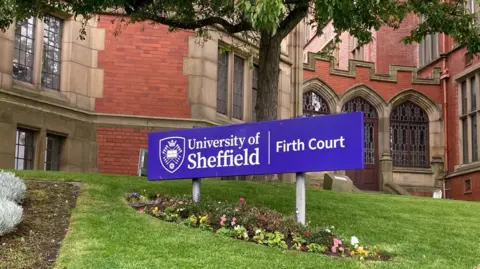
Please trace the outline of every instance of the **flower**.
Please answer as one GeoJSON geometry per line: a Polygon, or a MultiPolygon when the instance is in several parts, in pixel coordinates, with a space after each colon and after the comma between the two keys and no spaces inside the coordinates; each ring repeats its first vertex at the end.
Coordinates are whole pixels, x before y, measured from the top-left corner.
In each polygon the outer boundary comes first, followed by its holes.
{"type": "Polygon", "coordinates": [[[157,215],[159,212],[159,211],[158,207],[155,207],[152,211],[153,214],[157,215]]]}
{"type": "Polygon", "coordinates": [[[207,216],[202,216],[200,219],[200,223],[202,224],[207,222],[208,220],[207,216]]]}
{"type": "Polygon", "coordinates": [[[342,244],[342,241],[336,238],[334,240],[334,247],[337,247],[342,244]]]}
{"type": "Polygon", "coordinates": [[[359,243],[359,241],[357,237],[353,236],[352,235],[350,244],[356,247],[354,248],[358,248],[357,247],[359,243]]]}
{"type": "Polygon", "coordinates": [[[178,204],[182,205],[183,203],[184,202],[180,200],[179,202],[178,200],[178,204]]]}
{"type": "Polygon", "coordinates": [[[144,208],[140,208],[139,211],[139,212],[144,213],[145,208],[144,210],[144,208]]]}
{"type": "Polygon", "coordinates": [[[333,246],[331,249],[331,251],[332,253],[336,253],[336,246],[333,246]]]}
{"type": "Polygon", "coordinates": [[[138,196],[138,193],[132,193],[131,196],[136,197],[138,196]]]}
{"type": "Polygon", "coordinates": [[[245,200],[242,196],[242,198],[240,198],[240,202],[244,204],[245,206],[246,202],[245,200]]]}
{"type": "Polygon", "coordinates": [[[220,225],[222,226],[226,225],[224,223],[226,220],[226,216],[224,215],[222,215],[220,219],[221,220],[220,225]]]}
{"type": "Polygon", "coordinates": [[[231,223],[232,226],[236,225],[235,224],[236,219],[237,221],[236,217],[233,217],[231,223]]]}
{"type": "Polygon", "coordinates": [[[307,231],[305,234],[306,237],[310,237],[311,235],[311,233],[307,231]]]}
{"type": "Polygon", "coordinates": [[[353,256],[354,256],[355,252],[354,251],[350,251],[350,255],[353,256]]]}
{"type": "Polygon", "coordinates": [[[343,247],[339,247],[339,251],[343,253],[344,252],[344,248],[343,247]]]}

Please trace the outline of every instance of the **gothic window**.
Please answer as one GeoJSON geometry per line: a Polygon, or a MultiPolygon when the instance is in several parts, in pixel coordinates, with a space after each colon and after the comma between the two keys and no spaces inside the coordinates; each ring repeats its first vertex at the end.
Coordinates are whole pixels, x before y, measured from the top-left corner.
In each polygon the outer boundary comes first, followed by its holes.
{"type": "Polygon", "coordinates": [[[342,109],[343,112],[364,112],[364,144],[365,164],[375,164],[375,139],[376,125],[378,121],[377,113],[374,107],[367,101],[360,97],[356,97],[345,104],[342,109]]]}
{"type": "Polygon", "coordinates": [[[428,114],[421,108],[412,102],[407,101],[394,108],[390,116],[390,129],[391,153],[394,166],[407,167],[429,167],[429,143],[428,138],[429,132],[428,128],[429,124],[428,114]]]}
{"type": "Polygon", "coordinates": [[[326,114],[330,114],[330,110],[326,101],[319,95],[313,91],[308,91],[303,94],[303,114],[306,116],[312,116],[326,114]]]}

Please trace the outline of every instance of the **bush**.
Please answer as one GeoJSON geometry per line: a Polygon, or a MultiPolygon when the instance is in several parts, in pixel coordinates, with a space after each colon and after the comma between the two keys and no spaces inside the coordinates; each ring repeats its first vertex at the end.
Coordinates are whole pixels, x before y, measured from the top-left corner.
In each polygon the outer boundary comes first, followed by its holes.
{"type": "Polygon", "coordinates": [[[13,202],[20,203],[24,199],[26,191],[26,186],[24,182],[20,178],[16,177],[14,173],[0,171],[0,198],[4,198],[13,202]]]}
{"type": "Polygon", "coordinates": [[[20,223],[22,219],[23,211],[22,207],[15,203],[11,201],[4,198],[0,198],[0,236],[1,236],[14,231],[16,226],[20,223]]]}

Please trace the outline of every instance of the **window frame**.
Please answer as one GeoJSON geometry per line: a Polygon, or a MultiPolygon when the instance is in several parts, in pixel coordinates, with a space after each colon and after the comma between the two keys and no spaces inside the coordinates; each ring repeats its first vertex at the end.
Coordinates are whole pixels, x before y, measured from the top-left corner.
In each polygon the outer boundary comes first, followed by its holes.
{"type": "MultiPolygon", "coordinates": [[[[251,121],[253,116],[252,109],[253,109],[252,88],[252,84],[253,68],[250,68],[249,63],[249,57],[244,53],[238,50],[235,49],[222,52],[226,55],[227,62],[225,83],[226,85],[226,111],[219,111],[218,107],[219,105],[218,101],[219,87],[219,69],[218,67],[219,59],[217,59],[217,99],[216,108],[217,120],[229,122],[242,122],[251,121]],[[235,59],[243,59],[243,71],[241,83],[242,83],[242,91],[243,97],[241,103],[241,114],[235,113],[235,106],[238,107],[239,102],[235,100],[235,95],[239,92],[234,88],[236,87],[235,82],[236,75],[235,68],[235,59]]],[[[219,42],[218,47],[218,56],[220,56],[220,51],[226,46],[223,42],[219,42]]]]}
{"type": "MultiPolygon", "coordinates": [[[[435,33],[425,36],[424,38],[419,44],[419,67],[422,67],[428,65],[434,61],[440,58],[440,50],[439,33],[435,33]]],[[[422,24],[425,20],[424,16],[420,16],[420,21],[422,24]]]]}
{"type": "Polygon", "coordinates": [[[34,170],[35,168],[36,141],[37,133],[36,131],[31,129],[18,126],[16,129],[15,144],[14,168],[16,170],[34,170]],[[20,133],[25,133],[25,139],[24,144],[20,144],[20,133]],[[23,158],[19,158],[20,152],[20,146],[24,146],[23,158]],[[28,153],[30,156],[29,160],[25,157],[27,154],[27,147],[32,151],[28,153]],[[23,160],[23,168],[19,169],[19,160],[23,160]],[[30,144],[32,145],[27,145],[27,140],[30,144]],[[27,134],[30,135],[27,139],[27,134]],[[27,162],[30,165],[26,165],[27,162]],[[28,162],[25,161],[28,160],[28,162]]]}
{"type": "Polygon", "coordinates": [[[476,72],[472,74],[468,75],[461,80],[457,82],[458,94],[459,103],[458,103],[459,137],[461,138],[460,145],[461,152],[460,156],[461,164],[464,165],[479,162],[479,153],[478,114],[480,111],[478,99],[479,99],[480,77],[476,72]]]}
{"type": "MultiPolygon", "coordinates": [[[[32,81],[26,81],[19,79],[13,79],[14,85],[39,90],[47,90],[57,92],[61,92],[62,88],[62,80],[64,75],[62,74],[63,54],[62,50],[66,48],[64,45],[65,43],[65,25],[67,20],[69,20],[70,15],[49,13],[45,17],[51,17],[60,21],[61,25],[60,29],[58,33],[59,39],[59,46],[60,48],[58,53],[59,57],[58,64],[59,68],[58,77],[58,87],[54,88],[46,86],[43,82],[44,70],[45,46],[44,42],[45,28],[46,23],[44,19],[34,18],[35,24],[33,47],[33,56],[32,81]]],[[[15,31],[18,23],[14,23],[14,33],[15,31]]],[[[14,40],[14,47],[16,42],[14,40]]],[[[12,66],[14,64],[12,60],[12,66]]],[[[30,18],[26,20],[32,19],[30,18]]]]}
{"type": "Polygon", "coordinates": [[[471,178],[468,178],[463,180],[463,184],[464,194],[471,194],[473,189],[473,180],[472,182],[471,178]],[[467,183],[468,181],[468,185],[467,183]]]}
{"type": "Polygon", "coordinates": [[[66,138],[63,136],[51,133],[47,133],[45,137],[44,159],[44,171],[60,171],[61,169],[61,161],[63,150],[63,148],[64,142],[66,138]],[[49,160],[56,159],[56,162],[52,161],[48,162],[49,157],[48,152],[52,153],[53,151],[51,148],[49,151],[49,140],[51,141],[55,141],[55,139],[57,144],[56,151],[56,157],[54,154],[49,160]],[[52,165],[56,165],[56,169],[52,169],[52,165]],[[47,169],[48,164],[50,164],[50,169],[47,169]]]}
{"type": "Polygon", "coordinates": [[[416,103],[408,100],[407,101],[400,103],[392,108],[389,117],[390,148],[390,152],[392,160],[393,167],[411,168],[416,169],[418,168],[422,169],[431,169],[430,158],[430,136],[429,138],[430,130],[430,119],[428,113],[416,103]],[[411,141],[412,133],[412,126],[417,126],[420,124],[425,124],[425,140],[426,144],[425,147],[426,149],[424,153],[425,155],[425,160],[426,160],[424,165],[416,165],[413,160],[413,152],[416,152],[411,148],[414,146],[411,142],[407,143],[408,147],[406,155],[407,155],[406,165],[396,163],[394,151],[394,135],[395,133],[393,129],[393,124],[397,124],[406,126],[407,134],[407,138],[405,138],[405,141],[411,141]],[[417,121],[409,120],[404,120],[406,121],[392,119],[393,115],[397,108],[408,103],[420,108],[427,118],[426,122],[417,121]]]}

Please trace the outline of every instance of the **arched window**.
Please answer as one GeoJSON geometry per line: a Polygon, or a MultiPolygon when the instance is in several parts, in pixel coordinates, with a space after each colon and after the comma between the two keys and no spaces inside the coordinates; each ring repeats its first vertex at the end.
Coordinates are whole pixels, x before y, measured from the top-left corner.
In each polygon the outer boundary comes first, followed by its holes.
{"type": "Polygon", "coordinates": [[[392,110],[390,117],[390,135],[391,153],[394,166],[409,167],[429,167],[429,140],[428,142],[429,129],[428,131],[429,121],[427,113],[417,105],[408,101],[399,105],[392,110]]]}
{"type": "Polygon", "coordinates": [[[377,113],[373,105],[361,97],[357,97],[352,99],[345,104],[342,109],[343,112],[364,112],[364,135],[365,143],[364,147],[365,153],[365,164],[375,164],[376,134],[377,125],[378,119],[377,113]]]}
{"type": "Polygon", "coordinates": [[[319,95],[316,92],[312,91],[308,91],[303,94],[303,114],[306,116],[312,116],[326,114],[330,114],[330,109],[326,101],[319,95]]]}

